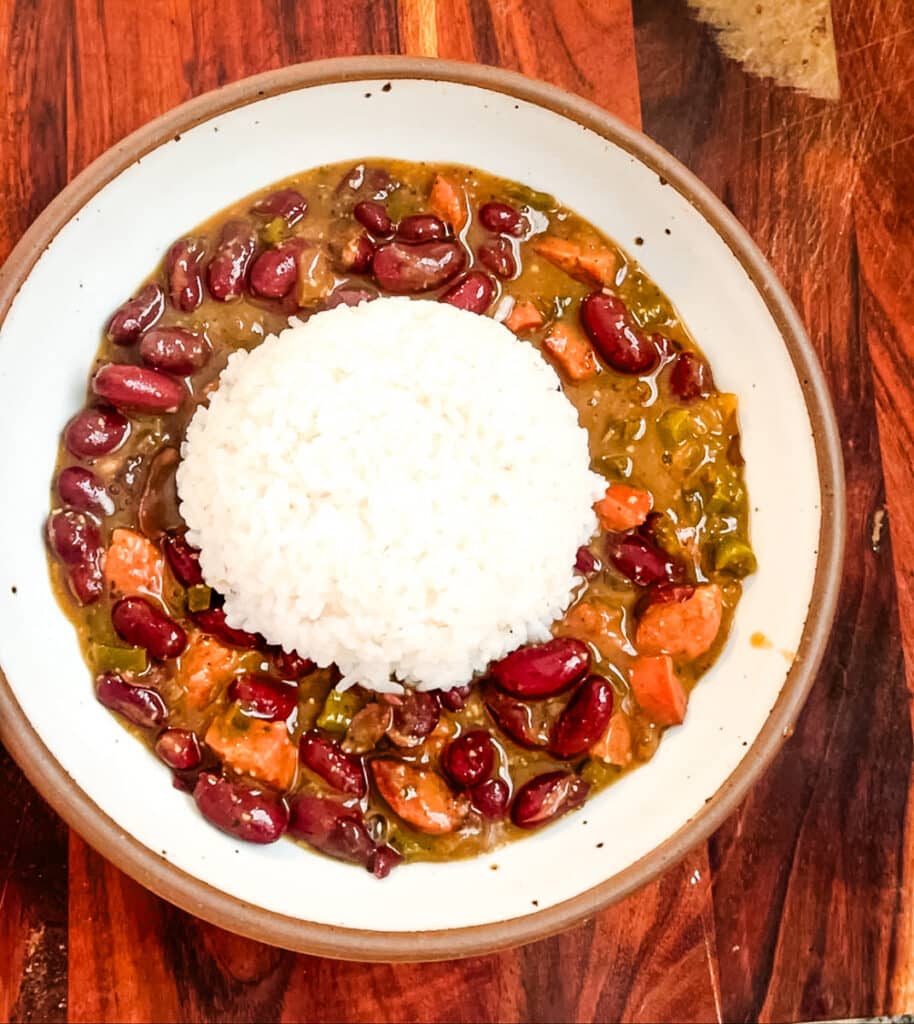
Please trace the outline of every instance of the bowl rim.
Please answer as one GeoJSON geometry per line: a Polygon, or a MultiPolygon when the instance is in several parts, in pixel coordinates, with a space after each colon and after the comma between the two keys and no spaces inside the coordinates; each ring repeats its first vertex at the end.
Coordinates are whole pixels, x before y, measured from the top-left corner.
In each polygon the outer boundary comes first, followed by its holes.
{"type": "Polygon", "coordinates": [[[671,836],[633,864],[586,891],[544,910],[488,924],[421,932],[392,932],[345,928],[306,921],[250,905],[181,870],[123,831],[68,775],[31,726],[0,668],[0,738],[31,782],[68,825],[111,862],[141,884],[186,911],[239,934],[299,952],[360,961],[428,961],[478,955],[548,937],[605,908],[651,880],[711,834],[739,804],[790,734],[813,682],[828,641],[840,587],[845,533],[845,488],[840,438],[824,375],[798,315],[776,275],[739,221],[705,185],[663,148],[595,104],[546,83],[513,72],[484,65],[391,55],[335,58],[289,66],[253,76],[199,96],[162,115],[110,148],[73,179],[32,223],[0,269],[0,328],[24,280],[57,233],[97,192],[132,163],[171,138],[215,116],[259,100],[303,88],[359,80],[426,79],[479,87],[536,104],[594,131],[650,168],[698,210],[740,262],[779,328],[801,386],[812,426],[821,494],[820,536],[812,596],[798,651],[766,723],[735,769],[700,811],[671,836]]]}

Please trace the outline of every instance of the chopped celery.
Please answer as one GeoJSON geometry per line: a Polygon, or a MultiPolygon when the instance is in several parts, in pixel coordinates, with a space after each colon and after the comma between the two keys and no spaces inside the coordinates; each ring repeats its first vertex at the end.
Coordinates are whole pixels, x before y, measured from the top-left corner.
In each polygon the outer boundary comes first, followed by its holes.
{"type": "Polygon", "coordinates": [[[676,457],[675,462],[676,467],[683,477],[688,477],[700,468],[706,457],[705,447],[700,441],[690,440],[683,443],[679,452],[676,457]]]}
{"type": "Polygon", "coordinates": [[[405,857],[426,854],[433,848],[431,841],[422,839],[414,834],[408,834],[405,830],[397,829],[390,835],[389,844],[405,857]]]}
{"type": "Polygon", "coordinates": [[[90,647],[90,659],[95,669],[100,672],[126,672],[139,673],[144,672],[148,664],[146,651],[142,648],[134,647],[122,647],[97,643],[92,643],[90,647]]]}
{"type": "Polygon", "coordinates": [[[512,183],[505,188],[505,194],[515,201],[524,204],[536,210],[543,211],[555,209],[558,205],[554,196],[548,193],[535,190],[526,186],[512,183]]]}
{"type": "Polygon", "coordinates": [[[275,217],[268,222],[262,229],[261,234],[264,241],[271,246],[277,246],[288,236],[288,227],[284,217],[275,217]]]}
{"type": "Polygon", "coordinates": [[[343,732],[347,729],[355,713],[359,710],[360,704],[359,698],[350,691],[342,692],[334,688],[328,694],[325,700],[324,706],[317,720],[317,727],[328,731],[343,732]]]}
{"type": "Polygon", "coordinates": [[[633,471],[633,461],[629,456],[619,455],[617,456],[600,456],[593,467],[595,471],[614,479],[629,479],[633,471]]]}
{"type": "Polygon", "coordinates": [[[734,474],[725,473],[714,480],[712,491],[705,504],[706,509],[709,514],[733,514],[744,500],[745,494],[738,477],[734,474]]]}
{"type": "Polygon", "coordinates": [[[211,588],[203,584],[198,584],[190,587],[187,593],[187,605],[190,612],[197,612],[206,610],[210,608],[211,602],[212,592],[211,588]]]}
{"type": "Polygon", "coordinates": [[[657,425],[661,438],[666,445],[675,447],[683,443],[696,433],[696,423],[693,415],[690,410],[679,408],[670,408],[659,418],[657,425]]]}
{"type": "Polygon", "coordinates": [[[715,548],[714,557],[714,563],[716,570],[740,578],[751,574],[757,570],[757,561],[751,548],[747,542],[735,536],[724,538],[715,548]]]}
{"type": "Polygon", "coordinates": [[[390,194],[385,203],[388,214],[395,223],[404,217],[422,211],[422,206],[418,195],[414,189],[401,188],[390,194]]]}
{"type": "Polygon", "coordinates": [[[612,781],[619,776],[621,770],[617,766],[603,762],[597,758],[590,758],[581,770],[581,777],[587,782],[595,786],[602,786],[612,781]]]}

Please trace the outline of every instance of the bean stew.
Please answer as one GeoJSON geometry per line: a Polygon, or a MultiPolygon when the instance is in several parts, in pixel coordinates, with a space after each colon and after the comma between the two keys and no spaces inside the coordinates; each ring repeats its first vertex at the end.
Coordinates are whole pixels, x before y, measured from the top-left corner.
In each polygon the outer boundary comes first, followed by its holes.
{"type": "Polygon", "coordinates": [[[99,700],[146,742],[210,823],[241,840],[269,844],[285,834],[384,878],[399,862],[469,856],[546,825],[654,755],[664,730],[684,721],[690,691],[724,645],[745,576],[754,572],[735,396],[717,390],[710,367],[665,296],[627,253],[550,195],[463,166],[369,160],[310,170],[246,198],[173,243],[150,278],[112,314],[104,332],[84,404],[64,429],[47,527],[52,579],[62,607],[75,625],[99,700]],[[231,627],[186,538],[174,483],[182,438],[195,409],[213,390],[230,354],[321,310],[371,300],[383,294],[432,299],[499,320],[552,364],[589,437],[593,469],[606,478],[606,494],[595,506],[600,531],[577,554],[578,593],[548,643],[520,648],[456,690],[380,695],[357,686],[340,693],[334,667],[318,668],[304,651],[277,650],[257,635],[231,627]]]}

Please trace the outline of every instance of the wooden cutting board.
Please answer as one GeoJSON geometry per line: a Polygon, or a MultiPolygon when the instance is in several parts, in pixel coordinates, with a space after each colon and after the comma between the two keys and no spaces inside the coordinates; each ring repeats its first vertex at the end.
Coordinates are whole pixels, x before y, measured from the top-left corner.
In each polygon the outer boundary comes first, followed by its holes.
{"type": "MultiPolygon", "coordinates": [[[[840,82],[840,99],[819,99],[752,74],[720,52],[713,27],[699,23],[682,0],[341,0],[191,2],[187,0],[11,0],[0,11],[0,260],[49,200],[94,157],[148,119],[209,88],[268,68],[330,55],[396,51],[484,62],[514,68],[577,92],[643,128],[704,178],[742,220],[780,274],[810,330],[835,396],[845,444],[850,512],[845,585],[832,644],[796,733],[738,813],[709,841],[655,883],[564,935],[499,955],[437,965],[355,965],[290,954],[227,934],[165,904],[113,869],[62,826],[7,758],[0,758],[0,1005],[0,1019],[48,1021],[320,1021],[811,1020],[901,1012],[914,1007],[911,792],[912,722],[903,648],[914,678],[914,520],[910,498],[914,444],[914,330],[910,324],[914,251],[914,6],[906,0],[835,0],[830,39],[840,82]]],[[[726,49],[770,77],[772,68],[734,45],[720,0],[711,11],[726,49]]],[[[49,315],[49,330],[66,330],[49,315]]]]}

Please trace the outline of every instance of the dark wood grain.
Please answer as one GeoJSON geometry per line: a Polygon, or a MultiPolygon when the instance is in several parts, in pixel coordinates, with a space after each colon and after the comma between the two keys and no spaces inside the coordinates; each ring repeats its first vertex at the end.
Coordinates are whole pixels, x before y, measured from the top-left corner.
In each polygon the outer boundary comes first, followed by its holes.
{"type": "Polygon", "coordinates": [[[62,1021],[66,1019],[67,972],[67,828],[33,790],[5,752],[0,747],[0,838],[0,953],[4,958],[0,976],[0,1021],[62,1021]]]}
{"type": "MultiPolygon", "coordinates": [[[[0,1020],[63,1020],[66,1014],[66,901],[67,879],[66,829],[32,789],[4,751],[0,750],[0,959],[0,1020]]],[[[66,93],[68,11],[57,14],[47,5],[13,2],[0,6],[0,54],[4,55],[0,96],[0,262],[7,254],[31,221],[67,182],[66,137],[62,110],[66,93]]]]}
{"type": "Polygon", "coordinates": [[[798,1020],[910,1011],[914,1002],[914,830],[910,691],[914,682],[914,517],[909,499],[914,445],[914,332],[909,317],[914,261],[914,50],[914,10],[901,0],[841,0],[833,9],[843,93],[837,104],[814,100],[752,78],[720,56],[709,31],[692,21],[682,0],[635,0],[615,0],[223,0],[217,5],[178,0],[14,0],[0,7],[0,259],[65,181],[125,134],[191,96],[252,73],[301,60],[344,54],[397,51],[498,64],[571,88],[645,129],[702,176],[746,224],[788,287],[823,361],[841,419],[849,488],[848,561],[838,623],[819,679],[793,737],[744,805],[711,840],[655,883],[564,935],[502,954],[437,965],[358,965],[295,955],[228,934],[166,904],[123,875],[63,828],[8,760],[0,759],[0,781],[8,797],[0,809],[0,1019],[98,1021],[333,1021],[798,1020]]]}
{"type": "MultiPolygon", "coordinates": [[[[879,249],[860,232],[878,224],[860,177],[899,125],[879,121],[860,101],[879,92],[882,104],[906,89],[898,67],[862,59],[860,26],[883,31],[899,5],[854,3],[835,13],[840,65],[844,52],[857,71],[841,102],[832,105],[748,79],[732,62],[721,60],[709,34],[662,0],[636,5],[644,127],[705,179],[749,228],[788,288],[817,348],[834,395],[845,446],[849,513],[845,583],[835,632],[822,671],[794,735],[762,782],[710,844],[724,1017],[739,1020],[836,1018],[901,1010],[892,993],[901,926],[898,884],[904,868],[903,841],[912,745],[891,540],[887,530],[872,544],[875,518],[886,500],[882,461],[897,443],[898,422],[876,416],[875,382],[885,361],[877,345],[888,338],[891,352],[902,352],[894,324],[904,324],[903,301],[890,280],[879,278],[896,304],[891,317],[875,309],[865,267],[879,249]]],[[[892,472],[911,478],[911,446],[887,458],[892,472]]],[[[910,409],[910,375],[891,392],[910,409]]],[[[912,206],[880,204],[893,217],[912,206]]]]}

